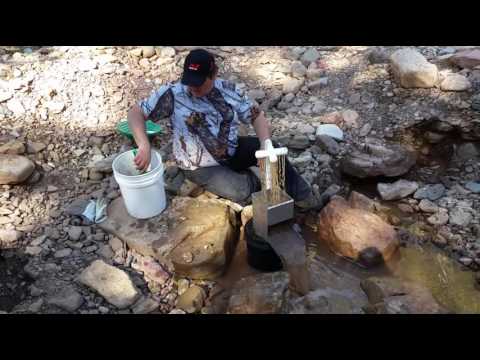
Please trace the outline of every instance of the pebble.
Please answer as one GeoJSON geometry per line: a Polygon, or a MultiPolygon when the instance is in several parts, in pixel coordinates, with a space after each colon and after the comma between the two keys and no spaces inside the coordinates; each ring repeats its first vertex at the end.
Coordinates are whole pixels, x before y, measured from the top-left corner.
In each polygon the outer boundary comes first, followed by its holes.
{"type": "Polygon", "coordinates": [[[68,230],[68,234],[70,239],[75,242],[79,240],[82,234],[82,227],[76,226],[71,226],[68,230]]]}
{"type": "Polygon", "coordinates": [[[57,258],[64,258],[70,256],[72,252],[72,249],[68,248],[66,248],[55,252],[54,257],[57,258]]]}
{"type": "Polygon", "coordinates": [[[429,213],[434,213],[438,211],[439,209],[439,208],[436,204],[431,201],[427,199],[422,199],[418,205],[421,211],[429,213]]]}
{"type": "Polygon", "coordinates": [[[415,199],[424,199],[426,198],[432,201],[434,201],[440,199],[444,194],[446,190],[444,185],[442,184],[436,184],[434,185],[427,185],[418,189],[415,193],[414,196],[415,199]]]}
{"type": "Polygon", "coordinates": [[[448,223],[449,219],[448,213],[445,211],[440,211],[436,213],[428,218],[427,217],[427,222],[432,225],[440,226],[444,225],[448,223]]]}

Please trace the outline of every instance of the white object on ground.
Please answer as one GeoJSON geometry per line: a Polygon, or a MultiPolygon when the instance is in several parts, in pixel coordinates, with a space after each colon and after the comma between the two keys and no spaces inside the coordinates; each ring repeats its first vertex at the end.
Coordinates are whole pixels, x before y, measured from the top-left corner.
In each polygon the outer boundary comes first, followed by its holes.
{"type": "Polygon", "coordinates": [[[323,125],[319,125],[316,132],[316,136],[322,135],[326,135],[338,140],[341,141],[343,140],[343,132],[337,125],[331,124],[321,124],[323,125]]]}

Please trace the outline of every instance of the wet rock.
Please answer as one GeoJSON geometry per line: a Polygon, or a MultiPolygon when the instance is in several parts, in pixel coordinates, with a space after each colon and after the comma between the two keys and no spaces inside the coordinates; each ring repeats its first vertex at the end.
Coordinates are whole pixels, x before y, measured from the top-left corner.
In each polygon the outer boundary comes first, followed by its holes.
{"type": "Polygon", "coordinates": [[[53,297],[49,298],[47,302],[50,305],[58,306],[60,308],[71,313],[75,312],[84,302],[83,297],[72,287],[67,287],[59,293],[53,297]]]}
{"type": "Polygon", "coordinates": [[[327,135],[318,135],[317,137],[316,135],[316,140],[315,144],[325,151],[329,154],[333,155],[337,155],[340,151],[340,147],[338,143],[331,137],[327,135]]]}
{"type": "Polygon", "coordinates": [[[120,309],[123,309],[132,305],[139,298],[139,292],[128,275],[124,271],[107,264],[101,260],[96,260],[90,264],[87,268],[83,270],[78,279],[79,282],[96,291],[110,303],[120,309]]]}
{"type": "Polygon", "coordinates": [[[289,280],[289,274],[284,272],[269,273],[256,275],[244,278],[238,281],[232,289],[231,295],[228,306],[227,313],[232,314],[276,314],[288,312],[289,280]]]}
{"type": "Polygon", "coordinates": [[[320,53],[315,49],[313,48],[311,48],[304,52],[300,58],[300,61],[306,66],[310,65],[310,63],[317,61],[320,57],[320,53]]]}
{"type": "Polygon", "coordinates": [[[450,74],[441,82],[440,86],[441,90],[446,91],[465,91],[471,88],[471,84],[469,80],[464,76],[459,74],[450,74]]]}
{"type": "Polygon", "coordinates": [[[414,195],[415,200],[416,199],[428,199],[432,201],[435,201],[439,199],[443,196],[444,196],[446,189],[444,185],[442,184],[431,184],[422,187],[417,190],[414,195]]]}
{"type": "Polygon", "coordinates": [[[137,301],[137,302],[132,308],[132,312],[135,314],[147,314],[152,312],[158,309],[160,305],[160,302],[150,297],[144,297],[137,301]]]}
{"type": "Polygon", "coordinates": [[[472,69],[480,65],[480,49],[474,49],[472,50],[468,50],[459,52],[455,54],[451,57],[449,59],[451,63],[462,68],[467,68],[472,69]]]}
{"type": "Polygon", "coordinates": [[[0,227],[0,240],[1,248],[7,248],[11,247],[17,243],[22,237],[22,233],[19,231],[12,229],[1,229],[0,227]]]}
{"type": "Polygon", "coordinates": [[[189,287],[185,292],[181,294],[177,301],[176,307],[181,309],[188,313],[195,313],[199,311],[203,306],[204,302],[206,298],[206,294],[204,290],[200,286],[194,285],[189,287]]]}
{"type": "Polygon", "coordinates": [[[316,137],[323,135],[326,135],[330,137],[339,141],[343,141],[343,132],[337,125],[331,124],[323,124],[319,126],[318,127],[316,131],[316,137]]]}
{"type": "Polygon", "coordinates": [[[310,142],[308,137],[304,135],[296,135],[291,139],[290,140],[288,146],[289,148],[302,150],[307,148],[310,146],[310,142]]]}
{"type": "Polygon", "coordinates": [[[20,183],[24,181],[34,172],[35,166],[32,161],[25,157],[24,156],[7,154],[0,154],[0,184],[16,184],[20,183]]]}
{"type": "Polygon", "coordinates": [[[437,66],[428,62],[424,56],[414,49],[408,48],[398,50],[392,54],[391,59],[392,71],[397,82],[404,88],[429,88],[434,87],[438,79],[438,73],[437,66]]]}
{"type": "Polygon", "coordinates": [[[377,185],[377,189],[381,196],[383,200],[398,200],[406,197],[410,195],[415,192],[418,188],[418,183],[401,179],[395,182],[390,184],[384,183],[380,183],[377,185]]]}
{"type": "Polygon", "coordinates": [[[361,281],[361,287],[365,292],[370,302],[377,313],[395,314],[399,313],[410,314],[434,314],[445,313],[446,311],[434,298],[428,289],[412,282],[402,281],[398,279],[390,277],[372,277],[361,281]]]}
{"type": "Polygon", "coordinates": [[[475,193],[480,193],[480,183],[476,182],[468,182],[465,186],[465,188],[475,193]]]}
{"type": "Polygon", "coordinates": [[[436,204],[431,201],[427,199],[422,199],[418,205],[421,211],[429,213],[436,213],[439,209],[439,208],[436,204]]]}
{"type": "Polygon", "coordinates": [[[476,158],[480,156],[480,152],[475,144],[470,142],[460,144],[456,150],[456,156],[459,161],[468,161],[468,160],[476,158]]]}
{"type": "Polygon", "coordinates": [[[238,226],[234,210],[222,202],[214,199],[202,200],[187,198],[175,198],[172,205],[182,219],[174,219],[169,237],[173,243],[179,243],[167,256],[172,262],[177,275],[197,279],[213,280],[222,274],[232,257],[235,244],[238,234],[238,226]],[[191,253],[194,258],[187,262],[184,257],[184,253],[191,253]]]}
{"type": "Polygon", "coordinates": [[[439,209],[439,211],[428,218],[427,217],[427,222],[432,225],[437,226],[442,226],[448,223],[449,219],[449,217],[448,212],[444,209],[439,209]]]}
{"type": "Polygon", "coordinates": [[[366,266],[372,266],[384,261],[388,261],[397,249],[399,244],[396,232],[392,226],[386,223],[378,216],[365,210],[352,208],[342,197],[335,196],[323,210],[319,213],[318,236],[320,241],[325,241],[332,250],[338,254],[363,263],[366,266]]]}
{"type": "Polygon", "coordinates": [[[19,141],[15,140],[12,140],[1,146],[0,147],[0,154],[13,154],[20,155],[24,154],[25,150],[25,147],[23,143],[19,141]]]}
{"type": "Polygon", "coordinates": [[[464,208],[460,207],[456,207],[450,211],[449,214],[449,223],[453,225],[462,226],[460,227],[465,227],[469,225],[473,218],[472,214],[467,210],[464,208]]]}
{"type": "Polygon", "coordinates": [[[383,144],[379,141],[375,139],[371,139],[361,148],[358,147],[345,156],[341,162],[341,170],[346,174],[359,178],[382,176],[393,177],[399,176],[407,173],[416,162],[416,158],[414,154],[398,144],[383,144]]]}

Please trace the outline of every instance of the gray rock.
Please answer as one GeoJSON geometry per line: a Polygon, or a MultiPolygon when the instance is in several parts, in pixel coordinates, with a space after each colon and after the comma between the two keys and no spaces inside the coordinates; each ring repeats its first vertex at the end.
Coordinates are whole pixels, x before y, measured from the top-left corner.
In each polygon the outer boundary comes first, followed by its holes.
{"type": "Polygon", "coordinates": [[[81,236],[82,232],[82,227],[78,226],[71,226],[68,230],[68,234],[70,239],[75,242],[79,240],[81,236]]]}
{"type": "Polygon", "coordinates": [[[463,51],[457,53],[450,58],[450,62],[462,68],[467,68],[471,69],[480,66],[480,49],[471,49],[463,51]]]}
{"type": "Polygon", "coordinates": [[[438,77],[438,73],[437,66],[428,62],[424,56],[414,49],[410,48],[406,48],[404,49],[398,50],[392,54],[391,59],[392,71],[395,78],[402,87],[407,88],[431,88],[437,83],[438,77]]]}
{"type": "Polygon", "coordinates": [[[23,156],[10,154],[0,154],[0,184],[16,184],[20,183],[24,181],[34,172],[35,166],[33,162],[27,158],[23,156]]]}
{"type": "Polygon", "coordinates": [[[27,246],[25,250],[25,253],[32,256],[36,256],[40,254],[42,251],[43,250],[42,247],[38,246],[27,246]]]}
{"type": "Polygon", "coordinates": [[[356,148],[345,156],[341,161],[340,169],[344,173],[359,178],[382,176],[395,177],[400,176],[408,172],[415,163],[416,159],[415,154],[409,151],[399,144],[385,144],[380,140],[371,138],[367,140],[364,146],[356,148]]]}
{"type": "Polygon", "coordinates": [[[462,265],[467,266],[467,267],[471,265],[473,261],[474,260],[468,257],[463,257],[458,260],[462,265]]]}
{"type": "Polygon", "coordinates": [[[88,200],[80,199],[76,199],[78,200],[74,200],[71,204],[66,207],[65,211],[68,215],[79,216],[83,213],[89,202],[88,200]]]}
{"type": "Polygon", "coordinates": [[[386,51],[382,49],[373,49],[368,53],[367,57],[370,63],[373,64],[377,64],[388,63],[390,56],[390,54],[386,51]]]}
{"type": "Polygon", "coordinates": [[[152,312],[158,309],[160,305],[160,303],[150,297],[144,297],[139,300],[135,304],[132,308],[132,312],[135,314],[147,314],[152,312]]]}
{"type": "Polygon", "coordinates": [[[56,306],[64,310],[72,313],[76,311],[84,302],[84,298],[72,287],[67,287],[55,296],[48,299],[48,304],[56,306]]]}
{"type": "Polygon", "coordinates": [[[359,136],[363,137],[367,136],[370,132],[372,128],[372,125],[370,123],[366,123],[360,130],[359,132],[359,136]]]}
{"type": "Polygon", "coordinates": [[[310,142],[308,137],[304,135],[296,135],[291,139],[290,140],[288,146],[289,148],[302,150],[307,148],[310,146],[310,142]]]}
{"type": "Polygon", "coordinates": [[[480,193],[480,183],[476,182],[468,182],[465,186],[467,189],[475,193],[480,193]]]}
{"type": "Polygon", "coordinates": [[[108,260],[113,258],[115,254],[114,253],[111,248],[110,245],[103,245],[99,250],[97,253],[98,254],[104,258],[108,260]]]}
{"type": "Polygon", "coordinates": [[[309,151],[305,151],[297,157],[290,160],[291,164],[300,168],[304,168],[304,167],[308,166],[313,159],[311,154],[309,151]]]}
{"type": "Polygon", "coordinates": [[[427,218],[427,222],[432,225],[437,226],[442,226],[448,223],[449,219],[449,217],[448,213],[445,209],[441,209],[440,211],[427,218]]]}
{"type": "Polygon", "coordinates": [[[38,313],[43,305],[44,301],[41,297],[40,299],[39,299],[33,303],[28,307],[28,311],[34,313],[38,313]]]}
{"type": "Polygon", "coordinates": [[[54,257],[57,258],[64,258],[70,256],[72,252],[72,249],[68,248],[64,248],[66,249],[59,250],[55,252],[54,257]]]}
{"type": "Polygon", "coordinates": [[[446,190],[444,185],[442,184],[436,184],[434,185],[430,184],[418,189],[415,193],[414,196],[415,199],[428,199],[432,201],[438,200],[439,199],[444,195],[446,190]]]}
{"type": "Polygon", "coordinates": [[[306,75],[307,71],[307,69],[301,62],[297,61],[292,63],[291,68],[290,70],[293,76],[298,77],[302,77],[306,75]]]}
{"type": "Polygon", "coordinates": [[[139,298],[139,292],[128,275],[123,271],[105,263],[100,260],[95,260],[90,266],[83,270],[78,279],[81,283],[96,291],[110,303],[120,309],[126,308],[132,305],[139,298]]]}
{"type": "Polygon", "coordinates": [[[465,227],[469,225],[473,218],[471,213],[464,208],[460,207],[455,207],[450,211],[449,216],[449,223],[453,225],[462,226],[460,227],[465,227]]]}
{"type": "Polygon", "coordinates": [[[316,143],[314,143],[329,154],[333,155],[337,155],[340,151],[340,147],[338,143],[331,137],[327,135],[320,135],[316,136],[316,143]]]}
{"type": "Polygon", "coordinates": [[[95,171],[103,173],[111,173],[113,172],[112,168],[112,164],[118,154],[114,154],[104,159],[97,161],[93,164],[91,166],[95,171]]]}
{"type": "Polygon", "coordinates": [[[319,126],[318,125],[315,136],[317,137],[322,135],[326,135],[339,141],[343,141],[343,132],[337,125],[333,124],[323,124],[319,126]]]}
{"type": "Polygon", "coordinates": [[[325,111],[327,107],[325,103],[322,101],[317,101],[313,103],[312,113],[315,114],[320,114],[324,111],[325,111]]]}
{"type": "Polygon", "coordinates": [[[456,150],[456,157],[461,161],[465,161],[476,158],[480,155],[480,153],[477,147],[474,143],[464,143],[458,146],[456,150]]]}
{"type": "Polygon", "coordinates": [[[309,135],[315,133],[315,128],[312,126],[308,124],[301,124],[297,125],[297,130],[301,133],[305,135],[309,135]]]}
{"type": "Polygon", "coordinates": [[[322,88],[328,85],[329,79],[328,77],[323,77],[316,80],[312,81],[307,84],[308,89],[313,90],[322,88]]]}
{"type": "Polygon", "coordinates": [[[480,94],[476,94],[478,95],[473,96],[471,102],[471,107],[473,110],[480,111],[480,94]]]}
{"type": "Polygon", "coordinates": [[[300,59],[303,64],[307,66],[311,63],[316,61],[320,58],[320,54],[316,49],[312,48],[309,49],[303,53],[300,59]]]}
{"type": "Polygon", "coordinates": [[[175,49],[171,47],[163,47],[160,51],[160,55],[163,57],[170,58],[174,57],[176,53],[175,49]]]}
{"type": "Polygon", "coordinates": [[[266,95],[264,91],[260,89],[254,89],[248,92],[248,96],[253,100],[258,101],[258,100],[262,100],[264,99],[266,95]]]}
{"type": "Polygon", "coordinates": [[[429,213],[434,213],[438,212],[439,208],[436,204],[431,201],[427,199],[422,199],[418,205],[421,211],[429,213]]]}
{"type": "Polygon", "coordinates": [[[17,140],[11,140],[5,144],[0,146],[0,154],[13,154],[20,155],[24,154],[25,150],[25,145],[21,142],[17,140]]]}
{"type": "Polygon", "coordinates": [[[406,197],[410,195],[415,192],[418,188],[418,183],[401,179],[395,182],[390,184],[384,183],[380,183],[377,185],[377,189],[381,196],[383,200],[398,200],[406,197]]]}

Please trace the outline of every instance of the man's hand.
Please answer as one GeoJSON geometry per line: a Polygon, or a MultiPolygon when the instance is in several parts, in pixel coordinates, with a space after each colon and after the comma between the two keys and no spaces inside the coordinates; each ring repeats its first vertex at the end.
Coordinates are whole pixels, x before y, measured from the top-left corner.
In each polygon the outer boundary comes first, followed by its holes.
{"type": "Polygon", "coordinates": [[[138,150],[137,155],[134,159],[134,162],[138,169],[142,171],[146,171],[150,163],[151,159],[151,147],[149,142],[146,142],[139,146],[138,150]]]}

